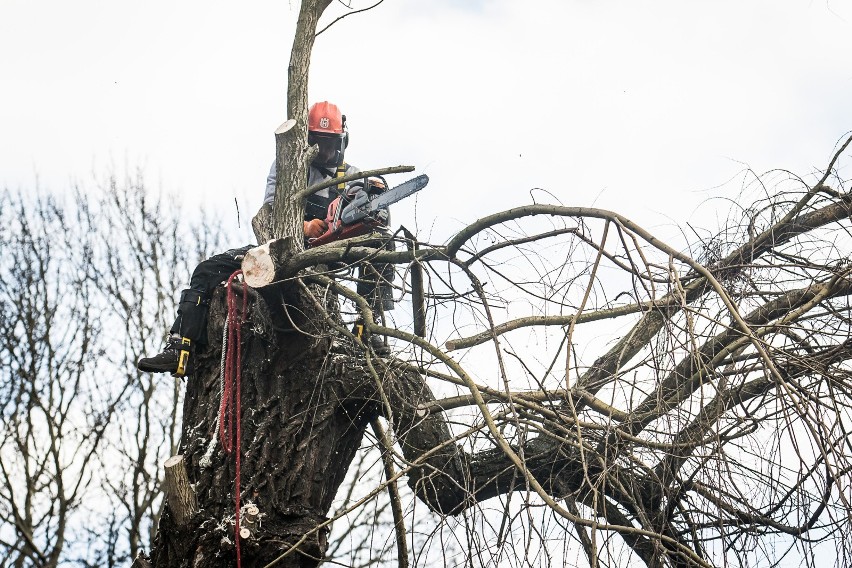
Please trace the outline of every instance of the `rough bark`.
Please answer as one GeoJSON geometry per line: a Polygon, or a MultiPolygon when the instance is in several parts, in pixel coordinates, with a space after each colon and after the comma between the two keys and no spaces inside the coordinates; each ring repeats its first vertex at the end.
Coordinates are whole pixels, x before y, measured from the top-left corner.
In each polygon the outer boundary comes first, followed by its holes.
{"type": "MultiPolygon", "coordinates": [[[[277,321],[293,321],[287,328],[272,329],[264,300],[257,296],[253,301],[251,321],[243,326],[242,413],[241,457],[242,502],[256,506],[263,524],[240,546],[243,566],[262,566],[278,557],[304,538],[297,550],[278,564],[282,566],[315,566],[326,549],[327,528],[322,526],[335,494],[358,447],[374,410],[357,392],[362,386],[363,377],[345,370],[355,358],[345,347],[337,345],[338,353],[332,352],[331,336],[313,322],[324,320],[314,313],[314,301],[303,297],[306,291],[291,290],[282,295],[280,290],[267,297],[279,303],[277,321]]],[[[214,295],[208,336],[211,344],[198,356],[198,372],[188,380],[184,411],[184,427],[180,450],[202,509],[184,529],[169,510],[164,514],[152,559],[157,567],[191,565],[197,567],[220,566],[235,559],[233,516],[235,467],[234,454],[226,454],[217,442],[209,466],[203,467],[203,458],[215,436],[219,410],[221,340],[225,311],[222,292],[214,295]]]]}
{"type": "MultiPolygon", "coordinates": [[[[422,414],[418,408],[435,400],[422,377],[404,367],[383,367],[381,383],[368,371],[363,350],[330,333],[322,308],[309,296],[310,288],[292,286],[289,290],[278,287],[265,291],[268,302],[254,294],[250,320],[243,325],[241,473],[241,501],[259,509],[255,516],[263,521],[250,526],[250,536],[241,542],[242,566],[263,566],[289,552],[277,566],[316,566],[327,548],[327,514],[370,421],[383,414],[395,430],[406,456],[419,465],[409,473],[408,482],[430,508],[445,513],[457,513],[473,503],[467,492],[469,458],[450,442],[449,430],[441,413],[422,414]],[[286,327],[272,328],[270,311],[277,322],[288,321],[286,327]]],[[[188,478],[197,495],[200,509],[195,515],[176,514],[170,506],[162,517],[152,561],[156,567],[191,566],[200,568],[218,566],[235,561],[234,532],[235,501],[234,497],[235,461],[217,442],[212,455],[208,452],[219,422],[221,344],[226,308],[222,289],[214,295],[208,334],[209,345],[198,354],[198,372],[187,380],[181,453],[188,478]]],[[[475,497],[496,494],[497,484],[483,482],[475,497]]],[[[482,480],[493,478],[495,471],[482,469],[482,480]]],[[[333,304],[326,310],[334,314],[333,304]]]]}

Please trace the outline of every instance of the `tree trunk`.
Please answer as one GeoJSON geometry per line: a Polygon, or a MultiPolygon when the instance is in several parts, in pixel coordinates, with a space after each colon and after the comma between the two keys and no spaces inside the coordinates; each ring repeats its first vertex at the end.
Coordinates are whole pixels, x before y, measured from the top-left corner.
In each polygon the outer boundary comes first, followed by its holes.
{"type": "MultiPolygon", "coordinates": [[[[380,374],[369,372],[364,350],[333,330],[340,323],[334,296],[323,306],[309,287],[291,281],[287,286],[272,286],[250,295],[249,317],[242,327],[240,444],[227,454],[217,439],[217,428],[223,428],[220,415],[223,336],[227,311],[225,290],[217,290],[211,303],[207,348],[199,349],[195,374],[187,380],[180,451],[188,480],[197,498],[198,510],[189,516],[171,504],[163,513],[151,559],[156,568],[187,566],[202,568],[233,564],[236,559],[235,507],[236,451],[240,456],[240,501],[243,506],[240,562],[245,567],[263,566],[277,559],[277,566],[317,566],[327,550],[327,514],[371,420],[383,415],[394,429],[406,458],[421,465],[408,472],[408,483],[432,510],[455,515],[473,503],[467,490],[470,459],[450,441],[450,432],[442,414],[422,411],[435,400],[424,379],[401,362],[372,360],[380,374]],[[287,327],[275,327],[272,322],[288,322],[287,327]]],[[[499,487],[484,480],[494,478],[495,471],[489,469],[476,493],[494,493],[499,487]]]]}
{"type": "MultiPolygon", "coordinates": [[[[272,220],[274,239],[295,235],[301,235],[304,206],[302,200],[294,199],[306,186],[308,169],[314,155],[307,146],[308,118],[308,81],[311,53],[314,42],[317,22],[331,0],[303,0],[298,19],[288,70],[287,122],[276,131],[276,150],[277,180],[272,220]]],[[[297,239],[292,244],[301,250],[301,242],[297,239]]]]}
{"type": "MultiPolygon", "coordinates": [[[[241,504],[258,507],[257,522],[240,546],[242,566],[263,566],[296,547],[278,566],[316,566],[324,556],[328,527],[322,524],[371,419],[377,415],[377,406],[364,399],[365,373],[350,372],[356,357],[351,347],[332,342],[315,301],[307,297],[307,288],[265,292],[266,297],[280,305],[283,298],[288,305],[275,314],[277,321],[293,321],[287,329],[273,329],[263,299],[253,296],[250,321],[243,325],[241,395],[241,504]]],[[[227,454],[218,440],[206,466],[205,456],[219,424],[221,340],[226,312],[224,291],[218,291],[211,305],[208,347],[198,354],[196,373],[188,379],[180,450],[201,509],[186,526],[180,526],[171,509],[164,512],[152,558],[156,567],[191,566],[200,568],[219,566],[235,561],[235,453],[227,454]]]]}

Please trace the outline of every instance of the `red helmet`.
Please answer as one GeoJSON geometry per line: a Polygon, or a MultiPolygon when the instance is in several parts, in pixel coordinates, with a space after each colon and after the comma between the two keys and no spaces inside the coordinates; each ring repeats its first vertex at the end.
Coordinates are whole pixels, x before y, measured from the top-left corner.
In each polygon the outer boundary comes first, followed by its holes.
{"type": "Polygon", "coordinates": [[[343,135],[345,132],[345,118],[338,107],[332,103],[324,101],[312,105],[309,111],[308,122],[308,130],[312,132],[330,134],[343,135]]]}
{"type": "Polygon", "coordinates": [[[343,164],[345,150],[348,144],[348,131],[346,125],[346,119],[337,106],[326,101],[313,104],[309,110],[308,123],[308,142],[311,146],[315,144],[319,146],[319,152],[313,163],[316,167],[337,167],[343,164]]]}

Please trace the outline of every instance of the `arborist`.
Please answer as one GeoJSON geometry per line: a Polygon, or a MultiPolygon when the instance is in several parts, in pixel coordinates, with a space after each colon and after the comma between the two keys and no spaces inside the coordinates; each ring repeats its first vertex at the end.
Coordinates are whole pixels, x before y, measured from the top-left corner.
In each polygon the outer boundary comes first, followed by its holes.
{"type": "MultiPolygon", "coordinates": [[[[194,365],[193,355],[198,347],[206,344],[208,308],[213,290],[240,267],[242,256],[256,245],[248,245],[242,248],[232,249],[202,261],[195,269],[190,280],[190,287],[181,293],[176,318],[162,352],[151,357],[140,357],[136,366],[140,371],[172,374],[181,377],[192,373],[194,365]]],[[[329,179],[356,173],[361,171],[343,161],[349,138],[346,119],[337,106],[327,101],[311,105],[308,118],[308,144],[319,146],[319,152],[309,167],[307,187],[329,179]]],[[[319,237],[326,232],[330,205],[345,192],[344,183],[317,191],[306,199],[303,229],[307,240],[319,237]]],[[[362,272],[357,291],[369,300],[374,309],[386,311],[393,309],[392,291],[389,286],[382,286],[377,283],[379,275],[389,281],[393,279],[392,267],[376,267],[368,269],[373,275],[372,279],[362,272]]],[[[267,181],[264,203],[273,203],[277,178],[277,164],[273,162],[267,181]]],[[[384,222],[389,221],[385,212],[384,222]]]]}

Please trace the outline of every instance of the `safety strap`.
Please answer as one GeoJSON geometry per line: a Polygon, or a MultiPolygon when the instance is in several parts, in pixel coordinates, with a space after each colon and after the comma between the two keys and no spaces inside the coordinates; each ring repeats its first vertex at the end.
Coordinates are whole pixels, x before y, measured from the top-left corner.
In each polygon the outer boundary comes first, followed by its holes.
{"type": "MultiPolygon", "coordinates": [[[[344,176],[348,167],[346,163],[344,162],[337,168],[335,177],[340,178],[344,176]]],[[[338,191],[341,192],[345,189],[345,183],[339,183],[337,186],[338,191]]]]}
{"type": "Polygon", "coordinates": [[[186,337],[182,337],[178,346],[179,357],[177,369],[174,374],[179,377],[183,377],[187,374],[189,358],[193,350],[192,341],[186,337]]]}
{"type": "Polygon", "coordinates": [[[207,295],[199,291],[192,289],[186,289],[181,292],[180,303],[190,303],[196,305],[209,305],[210,299],[207,295]]]}

